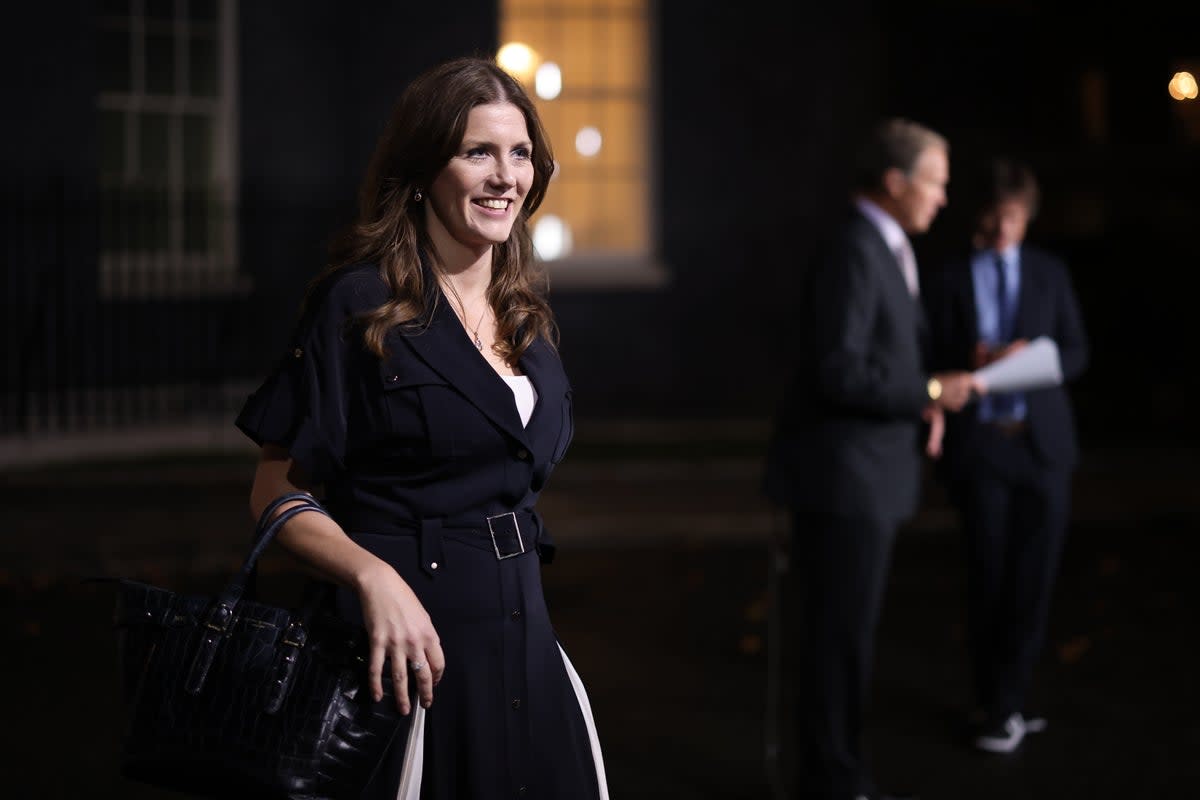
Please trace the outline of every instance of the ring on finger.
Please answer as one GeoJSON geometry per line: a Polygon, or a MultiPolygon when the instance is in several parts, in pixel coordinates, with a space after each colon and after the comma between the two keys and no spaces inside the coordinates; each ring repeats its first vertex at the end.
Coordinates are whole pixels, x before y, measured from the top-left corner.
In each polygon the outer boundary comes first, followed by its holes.
{"type": "Polygon", "coordinates": [[[425,662],[411,662],[410,667],[414,672],[419,671],[426,666],[425,662]]]}

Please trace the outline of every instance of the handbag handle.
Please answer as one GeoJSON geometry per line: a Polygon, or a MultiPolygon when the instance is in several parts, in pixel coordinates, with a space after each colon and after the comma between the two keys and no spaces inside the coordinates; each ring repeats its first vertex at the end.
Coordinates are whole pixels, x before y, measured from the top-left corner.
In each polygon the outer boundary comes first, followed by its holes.
{"type": "MultiPolygon", "coordinates": [[[[215,658],[217,647],[235,618],[235,610],[253,576],[258,559],[285,524],[300,513],[312,511],[329,516],[328,512],[308,493],[297,492],[285,494],[271,502],[259,517],[256,527],[256,539],[239,572],[226,584],[205,616],[200,640],[185,683],[185,690],[193,695],[199,693],[215,658]],[[294,501],[300,501],[299,505],[292,507],[273,517],[274,512],[282,505],[294,501]]],[[[287,640],[302,646],[303,638],[288,636],[287,640]]],[[[305,613],[302,618],[306,620],[310,613],[305,613]]]]}

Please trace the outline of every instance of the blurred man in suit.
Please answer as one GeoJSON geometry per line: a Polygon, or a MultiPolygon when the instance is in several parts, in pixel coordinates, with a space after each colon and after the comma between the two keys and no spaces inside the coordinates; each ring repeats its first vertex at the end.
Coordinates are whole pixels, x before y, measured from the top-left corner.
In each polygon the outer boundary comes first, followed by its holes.
{"type": "MultiPolygon", "coordinates": [[[[1079,455],[1072,411],[1066,390],[1060,386],[1023,393],[992,393],[946,423],[945,454],[938,468],[961,515],[967,556],[969,649],[978,710],[973,744],[983,751],[1005,753],[1015,750],[1027,734],[1043,729],[1046,720],[1025,715],[1025,704],[1033,670],[1043,645],[1051,595],[1068,524],[1070,480],[1079,455]]],[[[947,265],[936,281],[931,281],[925,300],[931,324],[935,367],[950,369],[976,369],[1015,352],[1037,337],[1048,337],[1057,345],[1065,380],[1075,380],[1084,370],[1089,350],[1080,311],[1066,266],[1056,257],[1024,242],[1027,226],[1036,213],[1040,193],[1032,169],[1016,160],[992,159],[966,191],[977,194],[974,237],[969,253],[947,265]]]]}
{"type": "Polygon", "coordinates": [[[907,119],[890,119],[873,129],[858,156],[854,197],[810,273],[805,294],[798,299],[796,326],[801,334],[799,364],[779,413],[766,465],[765,485],[769,498],[790,510],[793,524],[791,565],[800,609],[796,619],[797,685],[796,752],[800,796],[841,800],[890,797],[876,791],[860,743],[878,617],[887,581],[892,545],[899,526],[915,512],[920,494],[922,419],[929,423],[926,452],[937,455],[944,412],[960,410],[977,387],[965,369],[929,374],[924,366],[926,332],[916,262],[908,236],[925,232],[945,203],[949,173],[948,144],[940,134],[907,119]]]}

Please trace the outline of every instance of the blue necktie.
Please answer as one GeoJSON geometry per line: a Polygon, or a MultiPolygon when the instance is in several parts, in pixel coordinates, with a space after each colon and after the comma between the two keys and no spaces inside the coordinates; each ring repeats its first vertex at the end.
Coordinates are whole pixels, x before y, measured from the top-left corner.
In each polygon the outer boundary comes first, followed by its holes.
{"type": "Polygon", "coordinates": [[[1006,343],[1012,338],[1012,317],[1007,284],[1007,276],[1005,262],[1003,255],[996,253],[994,262],[996,270],[997,282],[998,338],[1000,342],[1006,343]]]}
{"type": "MultiPolygon", "coordinates": [[[[999,343],[1006,344],[1011,341],[1014,331],[1014,317],[1009,295],[1005,262],[1003,255],[997,252],[994,261],[997,279],[997,294],[996,299],[998,319],[997,324],[997,338],[999,343]]],[[[1001,419],[1014,417],[1017,397],[1012,393],[999,393],[992,396],[992,408],[994,416],[1001,419]]]]}

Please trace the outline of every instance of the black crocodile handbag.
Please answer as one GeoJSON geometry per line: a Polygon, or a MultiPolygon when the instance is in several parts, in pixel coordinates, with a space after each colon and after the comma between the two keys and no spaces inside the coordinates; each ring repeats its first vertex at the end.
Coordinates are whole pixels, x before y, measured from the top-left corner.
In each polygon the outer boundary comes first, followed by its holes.
{"type": "Polygon", "coordinates": [[[278,498],[260,517],[253,545],[241,569],[216,596],[185,595],[129,579],[119,580],[115,615],[125,715],[120,767],[124,777],[182,792],[213,797],[302,798],[312,800],[358,797],[375,771],[402,722],[388,678],[384,677],[384,699],[374,703],[366,686],[365,631],[340,619],[330,609],[328,584],[315,583],[298,609],[283,608],[248,599],[258,558],[284,523],[300,512],[327,512],[307,494],[291,494],[278,498]],[[282,503],[302,502],[274,516],[282,503]]]}

